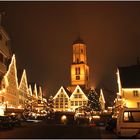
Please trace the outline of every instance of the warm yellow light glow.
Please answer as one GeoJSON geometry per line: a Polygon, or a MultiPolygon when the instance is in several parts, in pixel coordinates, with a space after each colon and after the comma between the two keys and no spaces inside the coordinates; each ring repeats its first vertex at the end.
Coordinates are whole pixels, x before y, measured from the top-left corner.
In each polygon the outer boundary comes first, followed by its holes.
{"type": "Polygon", "coordinates": [[[4,116],[4,109],[2,108],[0,108],[0,116],[4,116]]]}
{"type": "Polygon", "coordinates": [[[135,90],[140,91],[140,88],[122,88],[122,90],[127,91],[131,91],[135,90]]]}
{"type": "Polygon", "coordinates": [[[66,96],[69,100],[69,97],[66,92],[63,86],[61,86],[61,87],[57,93],[54,97],[53,99],[57,98],[57,97],[61,92],[62,90],[63,92],[63,94],[66,95],[66,96]]]}
{"type": "Polygon", "coordinates": [[[11,113],[11,115],[15,115],[15,113],[11,113]]]}
{"type": "Polygon", "coordinates": [[[66,124],[67,119],[66,115],[63,115],[61,118],[61,122],[64,124],[66,124]]]}
{"type": "Polygon", "coordinates": [[[18,109],[21,109],[23,107],[20,105],[19,104],[18,109]]]}
{"type": "Polygon", "coordinates": [[[18,83],[17,74],[16,61],[15,54],[13,54],[12,59],[7,72],[5,76],[4,77],[6,82],[6,86],[10,85],[9,84],[8,79],[7,78],[10,72],[12,65],[14,65],[15,73],[16,77],[15,75],[16,81],[16,86],[18,89],[18,83]]]}
{"type": "Polygon", "coordinates": [[[121,95],[121,82],[120,78],[119,69],[117,69],[117,74],[116,72],[117,76],[117,80],[118,86],[119,91],[118,94],[121,95]]]}
{"type": "Polygon", "coordinates": [[[92,116],[92,118],[96,119],[100,119],[100,116],[92,116]]]}
{"type": "Polygon", "coordinates": [[[100,100],[104,101],[102,102],[105,103],[105,100],[102,89],[100,89],[100,100]]]}

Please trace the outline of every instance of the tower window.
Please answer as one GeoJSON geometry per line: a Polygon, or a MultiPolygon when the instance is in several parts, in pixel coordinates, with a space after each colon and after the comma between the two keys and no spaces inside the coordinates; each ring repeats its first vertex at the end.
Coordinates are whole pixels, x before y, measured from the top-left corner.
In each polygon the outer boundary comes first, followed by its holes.
{"type": "Polygon", "coordinates": [[[76,80],[80,80],[80,76],[76,76],[76,80]]]}
{"type": "Polygon", "coordinates": [[[76,68],[75,69],[75,73],[76,75],[80,74],[80,67],[76,68]]]}
{"type": "Polygon", "coordinates": [[[77,69],[76,67],[75,69],[75,75],[77,75],[78,74],[77,69]]]}
{"type": "Polygon", "coordinates": [[[81,49],[81,53],[83,53],[83,49],[81,49]]]}
{"type": "Polygon", "coordinates": [[[78,69],[78,74],[80,74],[80,66],[78,69]]]}

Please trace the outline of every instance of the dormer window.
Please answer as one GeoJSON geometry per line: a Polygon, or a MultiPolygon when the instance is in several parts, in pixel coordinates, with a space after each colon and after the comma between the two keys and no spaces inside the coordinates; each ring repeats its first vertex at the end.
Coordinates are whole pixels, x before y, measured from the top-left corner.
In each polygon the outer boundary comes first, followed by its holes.
{"type": "Polygon", "coordinates": [[[78,88],[77,91],[78,94],[80,92],[78,88]]]}

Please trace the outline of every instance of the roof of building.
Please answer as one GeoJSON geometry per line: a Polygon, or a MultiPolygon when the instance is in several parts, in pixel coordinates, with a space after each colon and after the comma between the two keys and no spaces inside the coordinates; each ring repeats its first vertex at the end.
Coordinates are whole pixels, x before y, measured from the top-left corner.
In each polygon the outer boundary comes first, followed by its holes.
{"type": "Polygon", "coordinates": [[[72,43],[75,44],[79,44],[77,43],[85,44],[84,40],[80,38],[80,36],[72,43]]]}
{"type": "Polygon", "coordinates": [[[122,88],[140,88],[140,65],[132,65],[134,66],[121,67],[117,68],[119,69],[121,84],[122,88]]]}

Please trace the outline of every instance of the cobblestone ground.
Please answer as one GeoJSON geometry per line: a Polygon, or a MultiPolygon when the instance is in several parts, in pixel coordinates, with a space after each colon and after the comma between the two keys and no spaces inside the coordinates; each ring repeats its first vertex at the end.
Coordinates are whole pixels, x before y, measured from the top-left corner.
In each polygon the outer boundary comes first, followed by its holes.
{"type": "Polygon", "coordinates": [[[41,139],[42,138],[80,138],[78,139],[87,138],[94,138],[98,139],[103,138],[116,138],[115,134],[108,131],[106,131],[104,127],[92,127],[82,126],[64,125],[47,125],[47,124],[43,122],[39,122],[37,123],[26,123],[22,125],[22,126],[18,128],[14,128],[11,130],[4,130],[0,131],[0,138],[4,138],[9,139],[7,138],[13,139],[17,139],[15,138],[21,139],[21,138],[25,139],[32,138],[32,139],[37,138],[41,139]]]}

